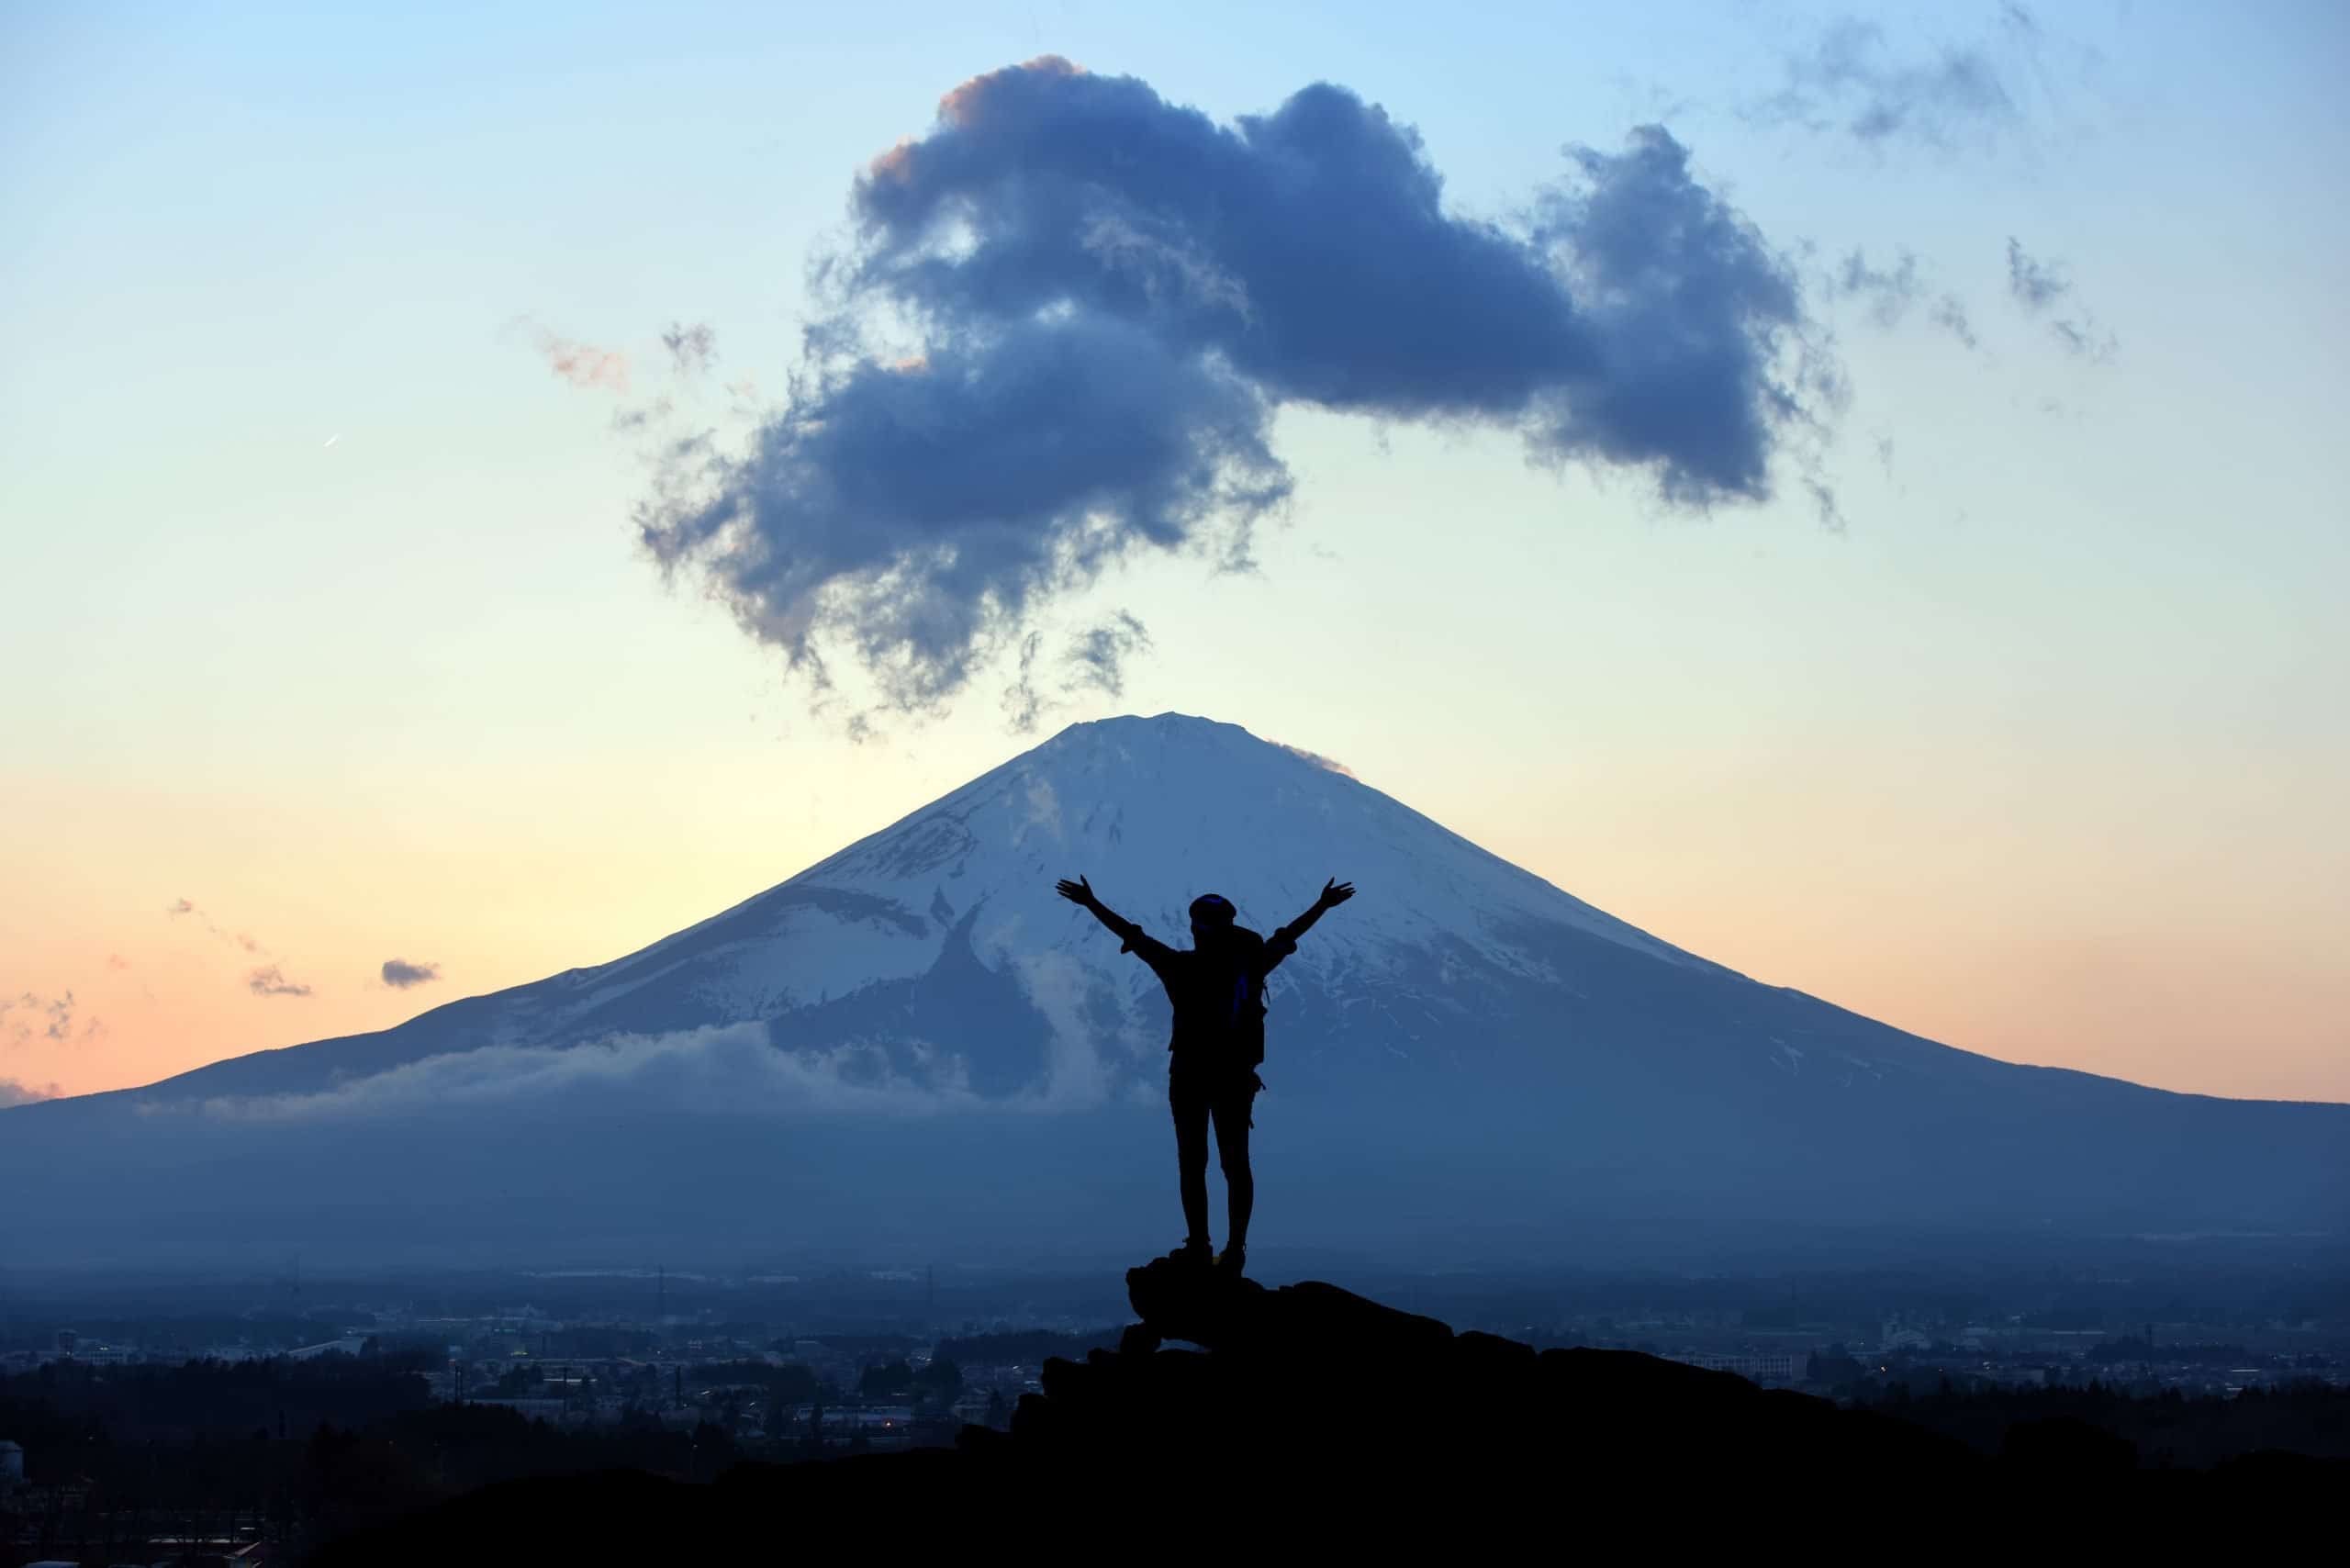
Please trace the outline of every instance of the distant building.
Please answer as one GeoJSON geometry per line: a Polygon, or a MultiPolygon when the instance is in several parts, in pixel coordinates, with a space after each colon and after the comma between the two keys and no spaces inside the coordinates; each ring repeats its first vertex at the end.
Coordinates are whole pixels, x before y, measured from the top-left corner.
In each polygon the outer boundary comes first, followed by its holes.
{"type": "Polygon", "coordinates": [[[1703,1352],[1686,1352],[1666,1358],[1706,1370],[1727,1372],[1762,1384],[1789,1384],[1805,1381],[1808,1355],[1785,1352],[1720,1354],[1703,1352]]]}

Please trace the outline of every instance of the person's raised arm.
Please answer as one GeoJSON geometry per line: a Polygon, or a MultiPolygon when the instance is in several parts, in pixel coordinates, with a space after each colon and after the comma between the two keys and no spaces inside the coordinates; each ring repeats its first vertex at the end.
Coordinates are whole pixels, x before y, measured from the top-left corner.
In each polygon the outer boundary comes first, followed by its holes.
{"type": "Polygon", "coordinates": [[[1291,942],[1301,936],[1328,910],[1352,898],[1356,892],[1351,883],[1340,883],[1332,879],[1326,886],[1313,905],[1298,918],[1281,929],[1279,934],[1287,936],[1291,942]]]}
{"type": "Polygon", "coordinates": [[[1086,909],[1109,930],[1121,937],[1122,942],[1130,941],[1136,927],[1102,904],[1091,888],[1087,879],[1081,877],[1075,880],[1063,879],[1057,884],[1057,891],[1063,897],[1086,909]]]}

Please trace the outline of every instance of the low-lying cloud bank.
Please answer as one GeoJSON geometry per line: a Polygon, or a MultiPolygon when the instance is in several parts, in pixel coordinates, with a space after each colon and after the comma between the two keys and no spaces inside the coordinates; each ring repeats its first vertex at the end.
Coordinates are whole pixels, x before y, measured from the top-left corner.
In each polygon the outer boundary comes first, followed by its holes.
{"type": "Polygon", "coordinates": [[[0,1078],[0,1108],[32,1103],[59,1097],[61,1091],[57,1083],[51,1082],[45,1085],[28,1083],[10,1078],[0,1078]]]}
{"type": "Polygon", "coordinates": [[[925,1116],[981,1111],[1035,1112],[1072,1109],[1102,1102],[1067,1073],[1058,1092],[1044,1087],[1010,1098],[984,1098],[972,1090],[960,1059],[925,1047],[792,1049],[773,1045],[765,1024],[748,1023],[646,1036],[621,1036],[571,1047],[492,1047],[432,1057],[311,1093],[146,1102],[139,1109],[149,1117],[195,1117],[215,1122],[278,1123],[391,1118],[493,1107],[558,1113],[584,1103],[726,1114],[843,1114],[925,1116]]]}
{"type": "MultiPolygon", "coordinates": [[[[1292,477],[1270,442],[1275,413],[1292,404],[1400,422],[1495,427],[1516,434],[1532,461],[1643,476],[1666,505],[1693,509],[1765,498],[1781,453],[1792,445],[1824,519],[1835,507],[1810,464],[1843,396],[1793,263],[1694,172],[1688,150],[1660,126],[1636,127],[1619,149],[1569,148],[1561,178],[1501,218],[1450,211],[1417,132],[1340,85],[1312,84],[1270,112],[1221,124],[1132,77],[1095,75],[1053,56],[974,78],[947,95],[929,132],[880,156],[854,183],[855,242],[817,267],[832,302],[785,402],[735,455],[701,435],[672,442],[637,519],[645,545],[665,569],[699,572],[752,634],[779,648],[822,694],[834,658],[864,671],[891,709],[938,711],[996,655],[1019,649],[1044,609],[1131,554],[1192,549],[1246,566],[1253,526],[1285,504],[1292,477]]],[[[1104,691],[1138,638],[1086,633],[1070,661],[1104,691]]]]}

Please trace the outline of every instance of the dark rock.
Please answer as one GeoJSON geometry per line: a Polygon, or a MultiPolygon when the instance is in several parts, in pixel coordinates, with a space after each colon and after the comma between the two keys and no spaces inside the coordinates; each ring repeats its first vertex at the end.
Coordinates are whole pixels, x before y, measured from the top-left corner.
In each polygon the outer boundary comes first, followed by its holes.
{"type": "Polygon", "coordinates": [[[1486,1333],[1462,1332],[1315,1282],[1274,1289],[1162,1259],[1127,1275],[1138,1322],[1110,1350],[1045,1363],[1042,1392],[1019,1400],[1007,1435],[968,1428],[954,1448],[786,1466],[744,1464],[704,1488],[645,1476],[566,1477],[493,1485],[318,1554],[326,1566],[376,1562],[758,1559],[854,1531],[885,1527],[890,1547],[1005,1545],[1027,1554],[1163,1557],[1177,1548],[1477,1552],[1538,1540],[1554,1549],[1649,1551],[1701,1539],[1751,1545],[1804,1523],[1915,1525],[1922,1498],[1961,1499],[1985,1532],[2055,1520],[2161,1518],[2172,1546],[2179,1521],[2275,1511],[2341,1484],[2350,1465],[2265,1455],[2200,1473],[2136,1468],[2131,1445],[2075,1422],[2020,1425],[1997,1459],[1901,1419],[1628,1351],[1532,1349],[1486,1333]]]}
{"type": "Polygon", "coordinates": [[[2069,1481],[2132,1470],[2139,1463],[2137,1450],[2129,1440],[2105,1431],[2077,1417],[2061,1416],[2017,1422],[2009,1428],[2002,1441],[2002,1459],[2019,1470],[2069,1481]]]}

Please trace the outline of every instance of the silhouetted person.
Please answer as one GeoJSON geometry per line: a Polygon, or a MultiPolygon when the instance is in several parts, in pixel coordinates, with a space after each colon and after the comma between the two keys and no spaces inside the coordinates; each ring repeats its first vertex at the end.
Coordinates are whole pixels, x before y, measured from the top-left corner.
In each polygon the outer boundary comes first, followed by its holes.
{"type": "Polygon", "coordinates": [[[1088,910],[1158,975],[1173,1006],[1169,1092],[1178,1144],[1180,1192],[1188,1237],[1174,1256],[1204,1263],[1210,1257],[1206,1179],[1210,1122],[1228,1190],[1228,1246],[1215,1266],[1237,1276],[1245,1267],[1245,1243],[1254,1202],[1248,1145],[1255,1094],[1264,1086],[1257,1070],[1263,1060],[1264,980],[1325,912],[1354,896],[1352,885],[1329,881],[1312,907],[1269,939],[1236,924],[1236,909],[1221,895],[1204,894],[1189,906],[1194,947],[1172,949],[1102,905],[1084,879],[1058,882],[1058,893],[1088,910]]]}

